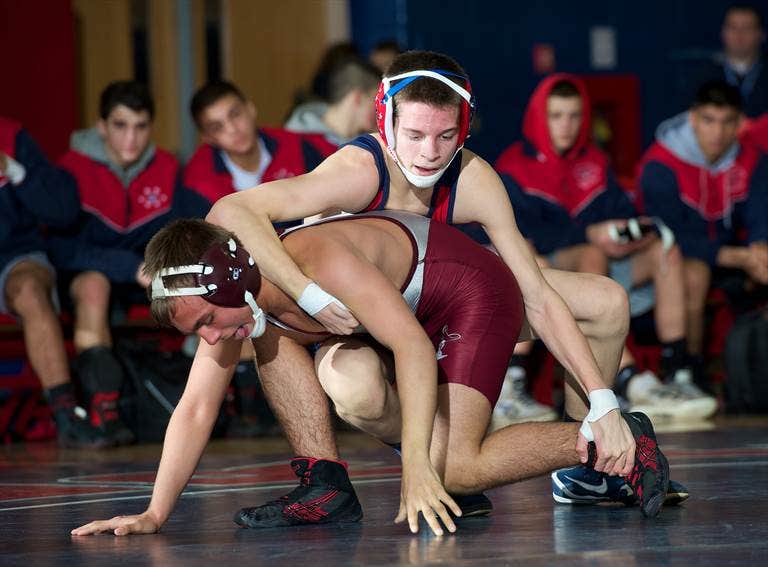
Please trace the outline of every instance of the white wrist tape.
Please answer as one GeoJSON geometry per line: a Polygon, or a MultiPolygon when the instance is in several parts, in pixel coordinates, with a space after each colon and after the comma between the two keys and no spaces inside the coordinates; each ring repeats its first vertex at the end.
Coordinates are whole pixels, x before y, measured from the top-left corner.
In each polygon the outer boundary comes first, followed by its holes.
{"type": "Polygon", "coordinates": [[[590,407],[589,412],[582,422],[580,432],[588,442],[594,441],[594,435],[591,428],[590,423],[600,419],[609,412],[615,409],[620,409],[615,395],[611,389],[597,389],[589,393],[590,407]]]}
{"type": "Polygon", "coordinates": [[[310,315],[314,315],[330,304],[335,303],[344,309],[348,310],[346,306],[336,298],[326,292],[318,285],[312,281],[303,291],[297,302],[304,311],[310,315]]]}

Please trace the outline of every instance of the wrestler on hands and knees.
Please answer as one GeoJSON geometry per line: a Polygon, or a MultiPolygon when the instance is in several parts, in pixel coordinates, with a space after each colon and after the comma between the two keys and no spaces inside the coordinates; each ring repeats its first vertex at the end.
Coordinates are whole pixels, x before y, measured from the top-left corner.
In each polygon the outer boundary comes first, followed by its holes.
{"type": "Polygon", "coordinates": [[[329,426],[328,406],[321,392],[326,391],[343,419],[389,444],[402,446],[403,476],[398,521],[406,520],[415,533],[420,512],[436,534],[456,530],[454,517],[463,513],[449,493],[471,494],[581,462],[609,473],[626,475],[640,496],[643,514],[657,514],[668,485],[668,464],[658,448],[650,422],[641,413],[621,416],[601,392],[591,392],[593,407],[583,423],[516,424],[488,434],[487,428],[517,336],[523,324],[523,299],[516,280],[500,258],[444,223],[409,213],[383,211],[356,216],[346,216],[295,229],[284,235],[284,247],[291,260],[348,307],[370,336],[330,336],[319,323],[307,315],[287,293],[261,274],[257,265],[229,231],[202,221],[177,221],[159,232],[147,248],[146,266],[152,281],[152,312],[157,320],[202,337],[185,391],[170,421],[151,502],[143,514],[92,522],[72,531],[75,536],[110,531],[118,535],[155,532],[165,522],[201,456],[240,354],[241,341],[250,338],[259,354],[260,370],[284,375],[284,388],[270,400],[298,456],[291,464],[301,483],[291,494],[261,506],[239,510],[234,520],[243,527],[267,527],[360,520],[362,513],[344,463],[340,462],[329,426]],[[587,439],[606,444],[601,422],[611,415],[627,425],[631,433],[618,439],[607,459],[587,439]],[[313,362],[306,347],[320,343],[313,362]],[[318,396],[319,403],[294,407],[318,396]]]}

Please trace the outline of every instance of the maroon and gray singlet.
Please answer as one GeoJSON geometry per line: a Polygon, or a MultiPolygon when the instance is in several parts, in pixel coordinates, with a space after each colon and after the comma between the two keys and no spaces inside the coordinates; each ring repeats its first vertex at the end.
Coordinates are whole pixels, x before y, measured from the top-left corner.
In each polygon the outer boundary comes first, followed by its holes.
{"type": "MultiPolygon", "coordinates": [[[[412,268],[400,292],[432,341],[437,354],[439,383],[457,383],[476,389],[487,397],[493,408],[498,398],[506,369],[522,326],[524,311],[521,293],[512,273],[497,255],[481,247],[455,228],[420,215],[396,211],[377,211],[353,216],[344,215],[289,229],[281,238],[314,224],[361,218],[385,219],[401,227],[413,243],[412,268]]],[[[269,315],[268,322],[281,328],[297,331],[269,315]]]]}

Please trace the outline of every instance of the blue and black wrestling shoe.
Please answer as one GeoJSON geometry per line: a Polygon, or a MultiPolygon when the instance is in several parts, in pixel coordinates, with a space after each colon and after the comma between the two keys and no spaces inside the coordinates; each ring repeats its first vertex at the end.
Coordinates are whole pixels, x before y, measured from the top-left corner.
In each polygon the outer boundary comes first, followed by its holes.
{"type": "MultiPolygon", "coordinates": [[[[555,502],[563,504],[594,504],[602,502],[621,503],[627,506],[633,506],[637,504],[637,498],[632,489],[623,477],[608,475],[582,465],[574,467],[551,472],[552,495],[555,502]]],[[[666,506],[679,504],[689,498],[689,490],[682,484],[671,479],[664,502],[666,506]]]]}
{"type": "Polygon", "coordinates": [[[651,421],[646,415],[640,412],[620,414],[628,425],[636,444],[634,467],[627,477],[612,477],[596,471],[592,468],[596,458],[595,443],[589,443],[590,458],[586,466],[581,466],[555,471],[552,475],[553,496],[556,501],[564,503],[593,503],[609,501],[622,502],[628,505],[638,504],[645,517],[656,517],[664,503],[678,503],[688,497],[688,490],[677,482],[673,485],[669,479],[669,463],[659,448],[651,421]]]}

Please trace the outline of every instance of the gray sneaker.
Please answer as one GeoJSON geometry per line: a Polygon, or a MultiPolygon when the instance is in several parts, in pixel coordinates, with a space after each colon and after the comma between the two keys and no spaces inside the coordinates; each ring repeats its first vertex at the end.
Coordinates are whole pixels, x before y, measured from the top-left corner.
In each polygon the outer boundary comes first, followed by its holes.
{"type": "MultiPolygon", "coordinates": [[[[691,421],[707,419],[713,415],[718,407],[715,399],[702,393],[692,382],[688,384],[682,384],[675,381],[665,385],[649,370],[633,377],[627,389],[631,412],[641,412],[646,414],[654,421],[691,421]]],[[[684,371],[679,370],[676,375],[684,371]]]]}
{"type": "Polygon", "coordinates": [[[557,420],[558,416],[554,409],[535,400],[525,391],[526,375],[524,370],[518,366],[511,366],[507,370],[499,399],[493,412],[491,429],[495,430],[513,424],[528,422],[545,422],[557,420]]]}

